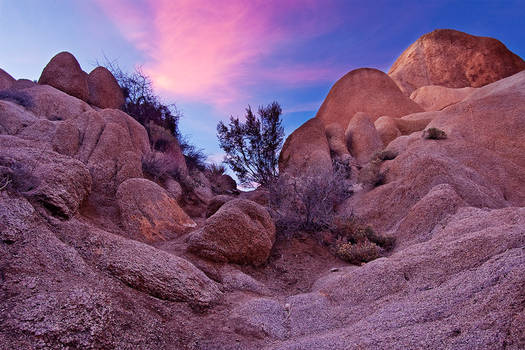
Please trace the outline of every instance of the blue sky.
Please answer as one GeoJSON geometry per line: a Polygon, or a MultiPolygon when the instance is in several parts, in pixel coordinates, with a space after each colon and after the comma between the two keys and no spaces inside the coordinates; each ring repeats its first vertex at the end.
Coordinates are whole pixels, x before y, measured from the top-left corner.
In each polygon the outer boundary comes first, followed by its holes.
{"type": "Polygon", "coordinates": [[[201,147],[216,161],[221,153],[216,140],[215,127],[219,120],[226,120],[230,115],[241,116],[246,105],[256,106],[276,101],[282,104],[285,129],[288,133],[313,116],[334,82],[348,71],[362,67],[372,67],[387,71],[396,58],[418,37],[437,28],[452,28],[472,34],[497,38],[519,56],[525,57],[525,1],[419,1],[267,0],[263,1],[147,0],[130,1],[118,0],[69,1],[65,0],[0,0],[0,35],[2,42],[0,53],[0,67],[16,78],[37,79],[50,58],[60,51],[69,51],[76,56],[84,70],[90,71],[104,55],[117,61],[126,71],[140,65],[152,77],[157,91],[166,102],[175,102],[184,114],[180,128],[197,145],[201,147]]]}

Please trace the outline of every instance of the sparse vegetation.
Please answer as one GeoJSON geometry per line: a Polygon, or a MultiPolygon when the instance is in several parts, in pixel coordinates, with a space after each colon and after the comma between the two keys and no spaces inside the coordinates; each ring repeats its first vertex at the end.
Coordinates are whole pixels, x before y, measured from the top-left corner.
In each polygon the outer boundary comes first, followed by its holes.
{"type": "Polygon", "coordinates": [[[335,254],[342,259],[353,264],[357,264],[370,261],[380,257],[383,253],[392,249],[396,243],[394,238],[378,234],[372,228],[361,224],[352,216],[345,218],[338,218],[337,222],[335,226],[334,233],[337,237],[335,245],[335,254]]]}
{"type": "Polygon", "coordinates": [[[116,62],[105,58],[104,66],[112,73],[121,87],[125,98],[125,102],[121,109],[134,118],[146,128],[153,148],[159,151],[163,151],[169,148],[170,143],[176,141],[182,152],[185,158],[188,168],[203,171],[205,168],[205,161],[207,157],[203,150],[190,143],[188,139],[181,134],[178,127],[179,120],[183,115],[174,103],[168,104],[163,103],[158,95],[155,94],[151,79],[139,68],[130,73],[123,71],[116,62]]]}
{"type": "Polygon", "coordinates": [[[270,190],[270,207],[275,220],[278,232],[287,236],[299,230],[313,232],[332,228],[334,220],[336,207],[353,194],[349,183],[350,173],[348,168],[336,162],[332,173],[322,173],[310,172],[298,177],[281,176],[269,186],[270,190]]]}
{"type": "Polygon", "coordinates": [[[423,137],[426,139],[437,140],[446,139],[447,137],[446,133],[444,131],[433,127],[428,129],[423,132],[423,137]]]}
{"type": "Polygon", "coordinates": [[[4,90],[0,91],[0,100],[5,100],[13,102],[17,104],[26,108],[31,107],[33,104],[31,96],[21,91],[14,90],[8,89],[9,90],[4,90]]]}
{"type": "Polygon", "coordinates": [[[381,172],[380,165],[382,161],[375,159],[368,163],[360,170],[358,178],[358,182],[363,184],[364,187],[370,189],[380,186],[386,183],[387,177],[385,172],[381,172]]]}
{"type": "Polygon", "coordinates": [[[396,158],[397,157],[397,153],[393,151],[389,150],[383,150],[375,153],[373,157],[373,160],[383,161],[392,160],[396,158]]]}
{"type": "Polygon", "coordinates": [[[249,187],[253,187],[254,183],[266,186],[273,182],[277,177],[278,154],[283,142],[284,132],[281,119],[282,110],[278,102],[274,102],[266,107],[259,107],[256,117],[250,106],[246,109],[245,122],[241,122],[238,118],[231,117],[228,126],[221,121],[217,126],[217,134],[220,146],[226,153],[225,162],[235,172],[242,184],[249,187]]]}

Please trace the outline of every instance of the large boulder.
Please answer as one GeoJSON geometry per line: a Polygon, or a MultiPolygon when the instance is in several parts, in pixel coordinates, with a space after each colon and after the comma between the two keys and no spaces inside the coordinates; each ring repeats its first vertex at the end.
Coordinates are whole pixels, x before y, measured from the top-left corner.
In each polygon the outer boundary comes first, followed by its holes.
{"type": "Polygon", "coordinates": [[[450,88],[434,85],[429,86],[424,86],[414,90],[409,97],[417,103],[427,111],[436,111],[441,110],[451,105],[459,102],[468,97],[471,93],[475,91],[475,88],[470,87],[458,88],[450,88]]]}
{"type": "Polygon", "coordinates": [[[394,80],[402,91],[408,96],[419,87],[431,85],[438,85],[452,88],[473,87],[480,87],[517,73],[525,68],[525,63],[521,58],[510,51],[499,41],[493,38],[473,36],[459,31],[448,29],[439,29],[422,36],[405,50],[401,56],[397,59],[388,72],[389,76],[394,80]]]}
{"type": "Polygon", "coordinates": [[[189,228],[197,226],[180,207],[167,191],[155,183],[146,179],[138,178],[132,178],[121,183],[116,194],[118,205],[120,209],[121,219],[122,224],[131,238],[148,242],[153,242],[173,238],[181,234],[189,228]]]}
{"type": "Polygon", "coordinates": [[[15,80],[12,76],[7,73],[7,72],[0,68],[0,91],[8,89],[14,84],[15,80]]]}
{"type": "Polygon", "coordinates": [[[393,117],[400,117],[412,113],[423,111],[421,107],[402,93],[391,78],[384,73],[376,69],[366,68],[361,68],[349,72],[334,84],[317,113],[316,118],[320,119],[325,125],[332,123],[338,123],[342,128],[346,128],[352,117],[358,112],[363,112],[371,116],[372,122],[381,116],[386,115],[393,117]]]}
{"type": "MultiPolygon", "coordinates": [[[[387,231],[395,228],[410,210],[421,212],[415,207],[436,185],[449,184],[460,199],[470,206],[492,208],[501,208],[509,205],[520,206],[525,205],[525,183],[522,175],[525,170],[525,141],[523,137],[525,124],[523,120],[525,113],[524,97],[525,85],[525,71],[478,89],[465,100],[447,108],[440,112],[426,112],[434,115],[427,128],[433,127],[444,131],[448,135],[446,140],[424,140],[420,133],[399,137],[388,145],[387,150],[395,150],[399,155],[393,160],[383,163],[381,171],[387,174],[386,183],[363,195],[349,200],[348,204],[353,203],[344,210],[352,211],[380,231],[387,231]]],[[[415,237],[412,232],[405,237],[415,237]]],[[[398,232],[401,238],[405,233],[398,232]]]]}
{"type": "Polygon", "coordinates": [[[345,131],[338,123],[332,123],[327,125],[325,129],[326,135],[331,153],[335,157],[340,160],[345,160],[352,156],[350,156],[345,139],[345,131]]]}
{"type": "Polygon", "coordinates": [[[49,151],[26,147],[7,147],[3,145],[0,149],[0,165],[6,168],[6,174],[11,181],[11,186],[18,192],[22,194],[27,198],[37,201],[52,215],[69,218],[75,215],[84,200],[90,194],[92,181],[88,170],[85,165],[77,160],[49,151]]]}
{"type": "Polygon", "coordinates": [[[70,95],[78,98],[84,101],[88,101],[89,95],[87,76],[85,72],[83,72],[76,58],[70,52],[61,52],[54,56],[46,66],[43,71],[39,79],[38,83],[44,85],[49,85],[70,95]]]}
{"type": "Polygon", "coordinates": [[[188,251],[217,262],[226,262],[259,266],[265,263],[268,258],[275,239],[275,225],[267,210],[259,204],[243,199],[235,199],[226,203],[213,215],[208,219],[203,227],[193,233],[188,240],[188,251]]]}
{"type": "Polygon", "coordinates": [[[89,91],[89,97],[88,102],[91,104],[101,108],[110,108],[119,109],[124,103],[124,97],[121,88],[113,75],[107,68],[99,66],[89,73],[87,79],[89,91]]]}
{"type": "Polygon", "coordinates": [[[383,143],[379,134],[370,118],[367,114],[361,112],[357,112],[350,121],[346,130],[345,133],[346,142],[351,153],[355,157],[359,163],[363,164],[371,160],[373,155],[378,151],[380,151],[383,147],[383,143]]]}
{"type": "Polygon", "coordinates": [[[51,86],[45,85],[35,85],[37,84],[17,89],[21,92],[28,95],[31,99],[31,103],[27,109],[37,116],[45,118],[54,121],[73,119],[86,112],[93,109],[85,102],[75,97],[69,95],[51,86]]]}
{"type": "Polygon", "coordinates": [[[392,141],[398,137],[402,135],[395,122],[395,119],[387,116],[383,116],[379,118],[374,122],[374,127],[375,127],[384,145],[386,146],[392,141]]]}
{"type": "Polygon", "coordinates": [[[317,170],[323,172],[331,171],[332,165],[329,146],[325,133],[324,125],[319,118],[312,118],[306,122],[293,132],[286,140],[282,148],[279,158],[279,169],[280,173],[287,173],[293,176],[302,174],[306,171],[317,170]]]}

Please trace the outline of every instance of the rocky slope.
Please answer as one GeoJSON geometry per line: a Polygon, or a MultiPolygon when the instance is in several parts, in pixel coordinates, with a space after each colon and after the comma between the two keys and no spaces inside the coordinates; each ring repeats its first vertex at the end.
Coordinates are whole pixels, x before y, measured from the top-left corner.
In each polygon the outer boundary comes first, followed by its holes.
{"type": "MultiPolygon", "coordinates": [[[[333,160],[350,162],[356,180],[373,162],[384,176],[384,183],[360,190],[337,209],[342,214],[352,212],[379,232],[396,237],[396,246],[390,255],[359,266],[340,261],[308,236],[290,240],[276,239],[275,225],[265,207],[268,198],[264,191],[212,198],[214,187],[231,187],[224,178],[213,185],[202,178],[203,187],[193,193],[196,205],[183,207],[176,183],[156,183],[144,178],[141,161],[151,150],[146,130],[131,117],[115,109],[118,92],[105,72],[93,73],[95,84],[69,54],[58,54],[44,70],[40,84],[14,79],[0,69],[0,226],[0,349],[438,349],[521,349],[525,347],[525,102],[525,71],[503,74],[496,68],[491,80],[465,90],[456,88],[466,85],[453,66],[447,82],[428,81],[409,98],[386,73],[366,69],[349,73],[334,86],[317,115],[293,133],[285,143],[279,165],[283,174],[298,176],[317,167],[328,175],[333,160]],[[424,139],[432,127],[446,132],[445,139],[424,139]],[[372,153],[386,150],[393,156],[379,162],[372,153]],[[68,70],[61,80],[51,72],[68,70]],[[373,99],[352,93],[365,90],[373,99]]],[[[478,58],[469,40],[457,40],[455,46],[469,62],[478,58]]],[[[508,59],[500,56],[490,58],[493,67],[508,67],[508,59]]],[[[406,69],[425,75],[423,68],[404,59],[406,69]]]]}

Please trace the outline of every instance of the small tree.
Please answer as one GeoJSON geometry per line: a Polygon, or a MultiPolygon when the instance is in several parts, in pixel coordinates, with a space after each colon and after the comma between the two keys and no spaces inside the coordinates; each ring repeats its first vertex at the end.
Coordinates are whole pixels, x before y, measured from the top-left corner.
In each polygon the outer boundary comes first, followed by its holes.
{"type": "Polygon", "coordinates": [[[277,176],[278,154],[283,142],[284,134],[281,117],[282,109],[276,101],[265,107],[259,107],[256,117],[250,106],[246,109],[245,122],[241,122],[238,118],[230,117],[229,126],[220,121],[217,126],[217,134],[220,146],[226,154],[224,162],[235,172],[242,184],[253,187],[253,182],[265,186],[271,183],[277,176]]]}

